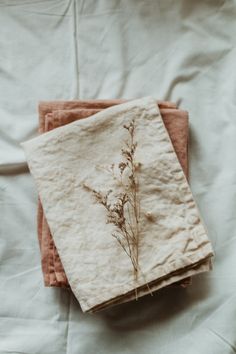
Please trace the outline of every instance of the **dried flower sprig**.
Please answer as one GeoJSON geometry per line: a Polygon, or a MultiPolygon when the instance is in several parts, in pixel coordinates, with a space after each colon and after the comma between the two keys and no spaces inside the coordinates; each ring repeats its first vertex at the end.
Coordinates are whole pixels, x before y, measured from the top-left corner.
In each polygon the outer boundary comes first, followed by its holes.
{"type": "MultiPolygon", "coordinates": [[[[121,193],[113,195],[113,191],[110,190],[105,193],[96,190],[84,183],[83,186],[86,190],[92,193],[95,198],[96,202],[104,206],[107,212],[107,223],[115,225],[115,229],[112,235],[117,241],[130,259],[133,267],[135,280],[137,281],[139,269],[139,243],[140,229],[139,225],[140,213],[140,203],[138,195],[138,190],[139,186],[138,179],[138,172],[142,164],[135,162],[135,154],[138,143],[135,140],[135,120],[133,119],[127,124],[123,125],[123,128],[127,130],[129,138],[124,142],[125,146],[121,151],[122,161],[116,166],[113,164],[105,168],[105,171],[111,174],[114,181],[118,183],[121,188],[121,193]],[[112,194],[116,201],[110,202],[110,198],[112,194]]],[[[136,297],[137,299],[137,292],[135,289],[136,297]]]]}

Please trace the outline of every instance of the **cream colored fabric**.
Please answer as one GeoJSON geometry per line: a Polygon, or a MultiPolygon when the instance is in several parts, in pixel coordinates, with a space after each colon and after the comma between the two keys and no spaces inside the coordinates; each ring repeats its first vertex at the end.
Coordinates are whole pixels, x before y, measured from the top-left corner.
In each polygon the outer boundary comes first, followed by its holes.
{"type": "Polygon", "coordinates": [[[45,134],[23,144],[31,172],[35,178],[40,196],[51,231],[73,292],[79,301],[83,311],[92,311],[106,307],[116,303],[127,301],[137,286],[139,297],[149,293],[146,285],[147,281],[154,290],[186,277],[190,269],[192,275],[209,269],[212,249],[187,182],[174,150],[154,99],[144,98],[110,108],[85,120],[78,121],[45,134]],[[141,234],[139,248],[139,265],[142,271],[139,275],[137,283],[134,281],[133,270],[130,260],[112,236],[113,226],[106,223],[106,211],[102,206],[95,203],[93,197],[83,187],[83,183],[89,184],[94,189],[103,191],[118,188],[109,174],[97,168],[119,162],[121,152],[127,133],[123,125],[135,120],[137,145],[136,160],[142,164],[139,176],[139,193],[141,209],[140,222],[141,234]],[[148,222],[146,213],[152,213],[155,222],[148,222]]]}

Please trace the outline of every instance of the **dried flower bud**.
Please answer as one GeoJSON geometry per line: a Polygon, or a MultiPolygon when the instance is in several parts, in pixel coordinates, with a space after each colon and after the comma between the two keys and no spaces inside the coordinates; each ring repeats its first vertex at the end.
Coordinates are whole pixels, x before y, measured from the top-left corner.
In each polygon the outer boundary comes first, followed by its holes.
{"type": "Polygon", "coordinates": [[[119,163],[119,167],[121,174],[122,174],[127,166],[127,163],[123,162],[121,162],[119,163]]]}
{"type": "Polygon", "coordinates": [[[154,215],[150,212],[146,212],[145,215],[147,219],[151,222],[154,222],[155,220],[155,219],[154,215]]]}
{"type": "Polygon", "coordinates": [[[136,162],[135,164],[134,162],[134,167],[136,171],[139,171],[142,165],[140,162],[136,162]]]}

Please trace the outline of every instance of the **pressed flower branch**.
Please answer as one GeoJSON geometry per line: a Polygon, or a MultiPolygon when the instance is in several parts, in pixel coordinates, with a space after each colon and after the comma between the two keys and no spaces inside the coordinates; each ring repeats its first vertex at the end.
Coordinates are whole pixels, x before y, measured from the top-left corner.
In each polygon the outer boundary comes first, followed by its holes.
{"type": "Polygon", "coordinates": [[[97,203],[101,204],[107,210],[107,223],[115,225],[115,229],[112,235],[117,241],[131,261],[133,267],[135,280],[137,281],[139,269],[139,244],[140,228],[139,224],[140,214],[140,203],[138,195],[138,189],[139,185],[138,180],[138,174],[141,164],[135,161],[135,154],[137,146],[137,142],[135,140],[135,120],[133,119],[127,124],[123,125],[123,128],[128,132],[128,139],[124,142],[124,146],[121,150],[122,161],[117,165],[113,164],[104,169],[111,174],[113,179],[120,187],[120,193],[116,194],[111,189],[104,193],[96,190],[84,183],[83,186],[86,190],[92,193],[97,203]]]}

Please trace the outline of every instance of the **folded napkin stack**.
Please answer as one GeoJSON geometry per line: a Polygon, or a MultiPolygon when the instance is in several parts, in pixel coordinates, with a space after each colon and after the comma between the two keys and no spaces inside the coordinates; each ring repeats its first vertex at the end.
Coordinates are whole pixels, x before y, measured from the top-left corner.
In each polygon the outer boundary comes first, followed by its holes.
{"type": "MultiPolygon", "coordinates": [[[[43,133],[53,129],[67,124],[79,119],[88,117],[102,110],[115,105],[125,102],[121,100],[91,100],[83,101],[79,100],[77,101],[64,101],[41,102],[39,105],[39,132],[43,133]]],[[[48,224],[43,212],[41,203],[39,200],[38,213],[38,234],[42,259],[42,270],[43,270],[45,286],[68,287],[69,285],[65,272],[52,237],[50,231],[48,224]]],[[[188,175],[188,156],[187,152],[188,146],[188,112],[177,109],[176,105],[170,102],[158,101],[158,104],[163,121],[167,130],[180,163],[186,176],[188,175]]],[[[189,278],[181,282],[181,286],[186,286],[189,282],[189,278]]]]}
{"type": "Polygon", "coordinates": [[[186,179],[188,170],[187,155],[188,121],[187,113],[177,109],[175,105],[167,102],[156,102],[152,97],[125,102],[120,100],[95,101],[44,102],[39,105],[40,121],[39,133],[46,133],[23,144],[30,170],[36,182],[40,198],[38,213],[38,231],[45,285],[50,286],[70,286],[85,312],[93,312],[149,294],[161,288],[178,282],[183,285],[187,284],[190,276],[211,269],[212,248],[186,179]]]}

